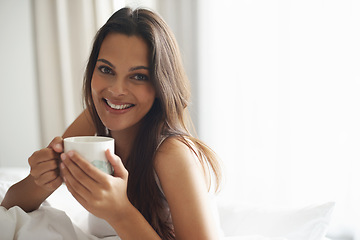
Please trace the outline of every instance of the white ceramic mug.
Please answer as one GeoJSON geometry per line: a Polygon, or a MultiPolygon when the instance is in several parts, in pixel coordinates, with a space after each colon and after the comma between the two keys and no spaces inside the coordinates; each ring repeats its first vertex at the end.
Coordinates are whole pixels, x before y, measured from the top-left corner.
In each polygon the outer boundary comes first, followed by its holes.
{"type": "Polygon", "coordinates": [[[105,155],[105,150],[109,149],[111,153],[114,153],[114,139],[109,137],[93,136],[78,136],[76,137],[70,137],[64,139],[64,151],[65,153],[69,151],[73,150],[80,154],[83,158],[90,162],[93,165],[104,172],[112,175],[112,166],[108,161],[105,155]]]}

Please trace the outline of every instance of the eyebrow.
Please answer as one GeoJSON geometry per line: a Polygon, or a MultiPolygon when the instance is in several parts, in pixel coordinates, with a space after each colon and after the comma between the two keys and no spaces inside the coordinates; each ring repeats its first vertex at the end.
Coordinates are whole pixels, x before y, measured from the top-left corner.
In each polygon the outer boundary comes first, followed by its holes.
{"type": "Polygon", "coordinates": [[[137,67],[132,67],[128,70],[131,72],[132,71],[140,70],[141,69],[148,70],[149,72],[150,68],[149,67],[143,66],[135,66],[137,67]]]}
{"type": "Polygon", "coordinates": [[[116,67],[108,61],[104,59],[99,59],[96,61],[101,62],[102,62],[109,65],[110,66],[115,69],[116,67]]]}
{"type": "MultiPolygon", "coordinates": [[[[136,67],[131,67],[129,70],[129,72],[138,70],[142,69],[150,71],[150,68],[145,66],[134,66],[136,67]]],[[[106,64],[115,69],[117,68],[111,63],[108,60],[104,59],[99,59],[96,61],[101,62],[102,62],[106,64]]]]}

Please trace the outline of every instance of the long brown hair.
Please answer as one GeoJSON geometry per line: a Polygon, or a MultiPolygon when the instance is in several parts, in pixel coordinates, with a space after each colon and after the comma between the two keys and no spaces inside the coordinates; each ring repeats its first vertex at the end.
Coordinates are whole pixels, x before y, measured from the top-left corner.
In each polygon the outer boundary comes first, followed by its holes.
{"type": "Polygon", "coordinates": [[[190,86],[183,67],[178,45],[170,29],[161,17],[149,10],[123,8],[113,14],[96,35],[85,73],[84,82],[84,99],[87,108],[90,112],[98,135],[108,135],[107,129],[100,120],[94,105],[91,93],[91,80],[102,42],[109,33],[121,33],[130,36],[136,35],[142,37],[148,44],[150,56],[150,80],[156,90],[156,98],[152,107],[141,122],[141,126],[133,144],[133,148],[126,163],[126,167],[129,173],[127,193],[130,201],[135,206],[158,233],[162,239],[175,239],[172,223],[165,220],[160,214],[165,210],[165,197],[155,181],[153,160],[157,149],[162,140],[167,137],[176,137],[187,145],[198,157],[205,169],[210,168],[214,174],[217,188],[218,188],[221,176],[219,163],[214,152],[198,139],[192,136],[187,126],[190,121],[187,108],[190,98],[190,86]]]}

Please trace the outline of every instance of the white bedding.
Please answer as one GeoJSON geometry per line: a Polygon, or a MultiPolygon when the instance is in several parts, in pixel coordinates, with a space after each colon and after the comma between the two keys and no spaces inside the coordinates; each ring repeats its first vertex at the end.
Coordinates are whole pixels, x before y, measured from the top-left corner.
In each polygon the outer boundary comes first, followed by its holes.
{"type": "MultiPolygon", "coordinates": [[[[15,239],[22,240],[40,240],[63,239],[76,240],[74,239],[83,240],[95,240],[100,239],[115,240],[119,240],[119,237],[113,236],[99,238],[88,233],[86,233],[75,224],[71,220],[63,211],[50,207],[45,206],[36,211],[28,214],[17,207],[12,208],[7,211],[4,208],[0,207],[0,222],[2,223],[0,227],[0,239],[5,240],[15,239]]],[[[284,238],[272,238],[253,235],[255,236],[248,236],[226,237],[225,240],[287,240],[284,238]]]]}
{"type": "MultiPolygon", "coordinates": [[[[28,240],[35,239],[39,240],[44,239],[44,240],[55,239],[65,239],[94,240],[98,238],[82,231],[63,211],[50,207],[43,206],[39,209],[31,213],[26,213],[18,207],[14,207],[8,210],[8,211],[2,207],[0,207],[0,220],[1,224],[0,229],[0,239],[7,240],[15,239],[24,240],[28,240]]],[[[118,240],[120,238],[113,236],[115,237],[103,238],[106,239],[114,239],[118,240]]]]}
{"type": "MultiPolygon", "coordinates": [[[[325,236],[330,219],[331,213],[334,207],[334,203],[327,203],[323,204],[315,205],[293,209],[265,209],[260,207],[235,205],[229,205],[219,204],[219,217],[224,234],[223,239],[230,240],[325,240],[325,236]]],[[[8,210],[0,206],[0,240],[20,239],[29,240],[34,239],[38,240],[45,239],[68,239],[75,240],[120,239],[119,237],[113,236],[95,236],[89,228],[88,213],[79,203],[78,204],[67,190],[65,186],[61,186],[39,209],[31,213],[26,213],[18,207],[14,207],[8,210]]],[[[1,202],[9,186],[27,175],[27,170],[21,169],[0,169],[0,200],[1,202]]]]}

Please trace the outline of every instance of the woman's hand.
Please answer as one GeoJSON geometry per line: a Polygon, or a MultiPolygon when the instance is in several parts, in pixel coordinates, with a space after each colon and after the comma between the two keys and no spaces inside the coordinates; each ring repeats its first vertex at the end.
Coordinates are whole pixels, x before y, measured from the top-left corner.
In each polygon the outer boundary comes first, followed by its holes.
{"type": "Polygon", "coordinates": [[[114,171],[114,176],[104,173],[95,167],[90,163],[84,159],[75,151],[70,151],[61,155],[62,163],[60,164],[61,174],[67,187],[70,192],[82,206],[94,215],[109,221],[119,219],[126,208],[131,205],[127,197],[127,187],[128,173],[119,157],[107,150],[105,154],[108,160],[113,167],[114,171]]]}
{"type": "Polygon", "coordinates": [[[53,192],[63,183],[60,173],[59,169],[60,155],[63,151],[63,140],[61,137],[57,137],[52,140],[48,147],[35,152],[32,155],[28,160],[31,169],[30,174],[34,180],[36,184],[47,191],[53,192]]]}

